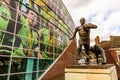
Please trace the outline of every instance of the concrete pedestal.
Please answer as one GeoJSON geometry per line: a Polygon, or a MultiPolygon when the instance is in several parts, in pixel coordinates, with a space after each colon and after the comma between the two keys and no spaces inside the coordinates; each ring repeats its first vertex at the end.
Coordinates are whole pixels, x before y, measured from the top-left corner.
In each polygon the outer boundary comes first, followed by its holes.
{"type": "Polygon", "coordinates": [[[105,65],[77,65],[67,66],[65,69],[65,80],[118,80],[116,70],[115,65],[109,64],[105,65]]]}

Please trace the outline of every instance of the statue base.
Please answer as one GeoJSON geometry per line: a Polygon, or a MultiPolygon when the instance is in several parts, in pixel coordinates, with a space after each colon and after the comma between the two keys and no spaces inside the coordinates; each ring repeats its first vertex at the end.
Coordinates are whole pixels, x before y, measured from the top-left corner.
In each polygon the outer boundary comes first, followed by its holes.
{"type": "Polygon", "coordinates": [[[65,69],[65,80],[118,80],[116,70],[115,65],[111,64],[107,64],[105,65],[75,65],[67,66],[65,69]]]}

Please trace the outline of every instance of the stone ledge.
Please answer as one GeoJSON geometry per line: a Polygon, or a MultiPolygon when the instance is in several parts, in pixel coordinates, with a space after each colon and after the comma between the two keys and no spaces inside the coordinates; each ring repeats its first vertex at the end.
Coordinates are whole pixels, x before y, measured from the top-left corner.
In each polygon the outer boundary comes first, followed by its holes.
{"type": "Polygon", "coordinates": [[[117,76],[116,72],[115,65],[111,64],[108,64],[104,65],[71,65],[66,67],[65,70],[65,80],[117,80],[117,76]]]}
{"type": "Polygon", "coordinates": [[[113,66],[116,66],[112,64],[101,65],[93,64],[95,65],[91,64],[93,65],[89,64],[91,65],[70,65],[65,67],[68,68],[74,68],[78,69],[76,68],[87,69],[107,69],[113,66]]]}

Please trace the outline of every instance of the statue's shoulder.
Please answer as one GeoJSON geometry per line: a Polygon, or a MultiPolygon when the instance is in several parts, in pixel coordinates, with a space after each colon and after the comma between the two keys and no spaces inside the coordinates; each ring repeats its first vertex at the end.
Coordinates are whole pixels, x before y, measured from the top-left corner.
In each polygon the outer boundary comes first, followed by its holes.
{"type": "Polygon", "coordinates": [[[83,29],[82,28],[81,26],[77,26],[76,29],[77,30],[83,29]]]}
{"type": "Polygon", "coordinates": [[[81,29],[83,27],[81,26],[77,26],[76,29],[81,29]]]}
{"type": "Polygon", "coordinates": [[[90,23],[86,23],[88,24],[84,24],[84,27],[87,27],[92,24],[90,23]]]}

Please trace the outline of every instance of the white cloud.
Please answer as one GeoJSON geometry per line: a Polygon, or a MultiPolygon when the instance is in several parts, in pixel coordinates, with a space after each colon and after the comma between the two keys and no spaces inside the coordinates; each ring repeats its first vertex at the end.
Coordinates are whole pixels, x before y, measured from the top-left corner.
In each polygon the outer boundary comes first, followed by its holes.
{"type": "Polygon", "coordinates": [[[86,5],[90,3],[92,0],[74,0],[76,1],[70,0],[62,0],[67,6],[67,8],[78,8],[80,5],[81,7],[86,5]]]}
{"type": "Polygon", "coordinates": [[[119,36],[120,34],[120,27],[119,29],[120,25],[120,0],[73,0],[75,1],[71,0],[62,0],[65,4],[72,17],[74,22],[75,22],[75,26],[76,26],[80,25],[79,20],[81,17],[85,17],[89,23],[90,22],[95,24],[99,27],[97,29],[93,30],[91,30],[91,41],[94,41],[94,39],[96,36],[100,36],[100,37],[102,41],[104,40],[108,40],[110,35],[115,35],[119,36]]]}

